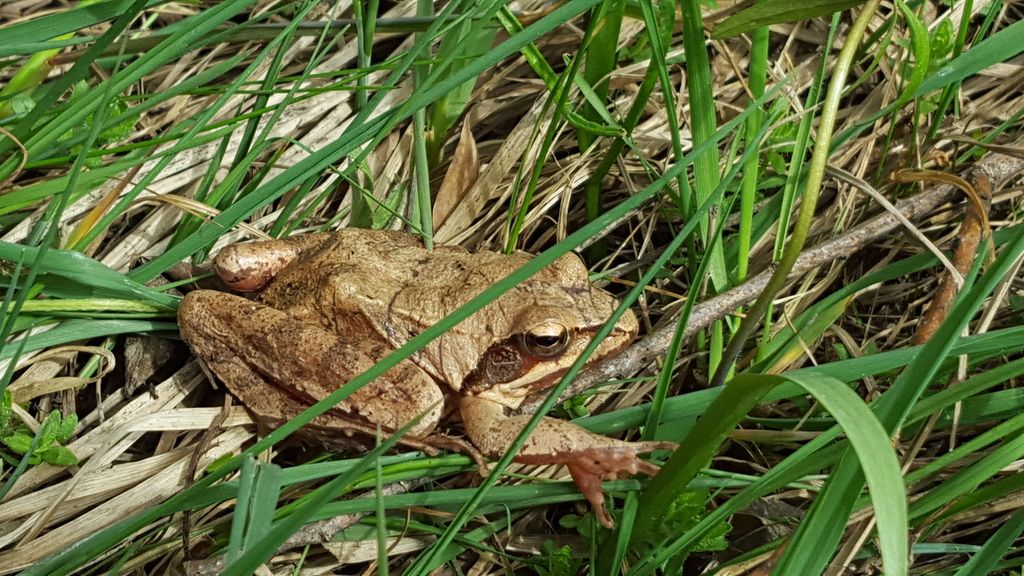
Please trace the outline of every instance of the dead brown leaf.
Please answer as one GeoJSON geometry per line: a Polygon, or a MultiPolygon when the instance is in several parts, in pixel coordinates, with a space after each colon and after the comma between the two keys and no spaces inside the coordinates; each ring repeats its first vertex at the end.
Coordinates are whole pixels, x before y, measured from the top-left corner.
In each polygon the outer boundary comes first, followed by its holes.
{"type": "Polygon", "coordinates": [[[433,219],[435,232],[445,222],[475,183],[479,175],[480,169],[476,143],[470,128],[471,122],[469,116],[463,123],[460,138],[450,165],[436,197],[433,209],[433,219]]]}

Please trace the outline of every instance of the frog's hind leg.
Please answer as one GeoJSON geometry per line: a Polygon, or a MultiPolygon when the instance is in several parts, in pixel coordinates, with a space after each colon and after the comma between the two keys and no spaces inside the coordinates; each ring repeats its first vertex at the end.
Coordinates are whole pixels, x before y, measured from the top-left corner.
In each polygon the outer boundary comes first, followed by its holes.
{"type": "MultiPolygon", "coordinates": [[[[226,293],[198,289],[188,294],[181,303],[178,316],[182,336],[200,360],[251,410],[262,416],[288,418],[312,403],[321,400],[372,366],[391,350],[386,344],[363,338],[348,340],[318,326],[302,322],[282,311],[226,293]]],[[[440,418],[443,406],[443,393],[434,381],[415,364],[407,359],[355,392],[313,423],[316,427],[337,429],[331,418],[344,418],[374,429],[378,425],[390,433],[420,415],[424,415],[408,434],[421,439],[433,430],[440,418]]]]}

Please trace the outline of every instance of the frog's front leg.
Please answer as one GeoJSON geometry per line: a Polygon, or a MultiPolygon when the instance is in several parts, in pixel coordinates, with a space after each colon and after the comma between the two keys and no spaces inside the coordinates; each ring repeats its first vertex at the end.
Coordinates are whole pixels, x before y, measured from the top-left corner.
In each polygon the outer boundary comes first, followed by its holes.
{"type": "MultiPolygon", "coordinates": [[[[514,460],[520,464],[565,464],[583,495],[591,504],[599,521],[608,529],[614,525],[604,503],[604,496],[601,483],[605,478],[616,478],[621,474],[643,473],[652,476],[658,471],[658,467],[640,459],[638,455],[662,449],[674,449],[677,444],[670,442],[629,442],[597,435],[569,422],[545,417],[534,430],[514,460]]],[[[502,404],[466,394],[460,400],[460,411],[468,435],[476,447],[487,456],[498,457],[505,452],[531,417],[526,415],[508,417],[502,404]]]]}

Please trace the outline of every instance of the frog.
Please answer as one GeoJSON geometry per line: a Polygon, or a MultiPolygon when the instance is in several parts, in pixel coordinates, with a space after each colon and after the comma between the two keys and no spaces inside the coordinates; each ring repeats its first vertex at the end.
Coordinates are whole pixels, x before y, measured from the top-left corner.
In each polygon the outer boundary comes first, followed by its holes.
{"type": "MultiPolygon", "coordinates": [[[[401,231],[344,229],[233,245],[219,251],[211,267],[232,292],[197,288],[185,295],[177,312],[181,335],[205,369],[265,425],[276,426],[319,401],[531,259],[528,253],[471,252],[455,245],[426,248],[418,237],[401,231]]],[[[489,303],[409,357],[352,394],[308,425],[320,438],[394,431],[415,420],[402,442],[423,449],[451,448],[481,458],[498,458],[508,450],[531,416],[514,413],[526,397],[551,389],[577,359],[619,305],[614,295],[590,283],[588,267],[570,251],[489,303]],[[458,412],[468,442],[435,432],[446,416],[458,412]]],[[[603,527],[615,525],[606,507],[601,480],[636,474],[654,475],[659,468],[639,456],[676,446],[669,442],[632,442],[601,436],[565,420],[544,416],[515,457],[514,462],[539,465],[564,464],[603,527]]],[[[638,334],[638,317],[627,309],[587,362],[594,362],[623,350],[638,334]]]]}

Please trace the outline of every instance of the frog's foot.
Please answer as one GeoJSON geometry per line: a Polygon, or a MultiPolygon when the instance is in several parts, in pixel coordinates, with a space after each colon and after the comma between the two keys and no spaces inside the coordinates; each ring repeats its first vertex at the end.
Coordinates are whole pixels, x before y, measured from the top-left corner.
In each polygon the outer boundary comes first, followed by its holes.
{"type": "Polygon", "coordinates": [[[522,454],[516,458],[516,462],[527,464],[564,464],[583,495],[590,503],[599,522],[606,528],[612,528],[614,523],[605,505],[602,481],[621,478],[640,473],[653,477],[658,471],[659,467],[639,458],[639,455],[658,450],[673,450],[677,444],[670,442],[645,442],[629,443],[608,439],[609,445],[588,447],[564,453],[538,454],[522,454]]]}
{"type": "MultiPolygon", "coordinates": [[[[590,432],[573,423],[551,418],[543,418],[531,434],[514,460],[519,463],[540,465],[565,464],[583,494],[592,505],[601,524],[610,528],[613,523],[605,507],[601,481],[611,479],[638,473],[654,475],[659,467],[640,459],[639,455],[662,449],[674,449],[676,445],[671,442],[629,442],[606,437],[590,432]]],[[[473,396],[463,396],[458,403],[468,435],[475,445],[487,456],[497,457],[505,453],[531,417],[527,415],[507,416],[499,403],[473,396]]]]}

